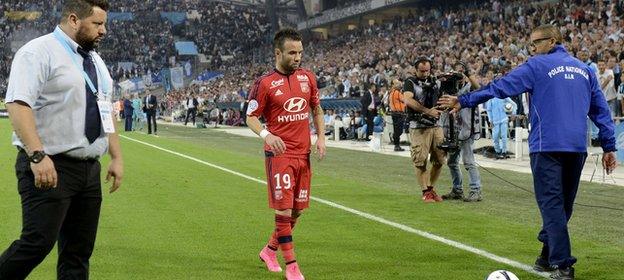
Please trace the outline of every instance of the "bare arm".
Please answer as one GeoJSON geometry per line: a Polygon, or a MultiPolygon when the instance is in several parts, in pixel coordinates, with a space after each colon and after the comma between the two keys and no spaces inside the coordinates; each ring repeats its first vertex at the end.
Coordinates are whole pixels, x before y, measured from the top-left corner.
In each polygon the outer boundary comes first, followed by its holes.
{"type": "Polygon", "coordinates": [[[608,77],[603,80],[601,79],[602,80],[601,87],[602,88],[603,88],[607,87],[608,83],[614,78],[612,77],[614,76],[610,75],[608,77]]]}
{"type": "Polygon", "coordinates": [[[276,155],[280,155],[286,151],[286,146],[281,138],[272,134],[264,129],[263,130],[262,124],[259,119],[255,116],[250,116],[248,115],[246,119],[247,126],[255,133],[264,138],[264,142],[271,147],[271,151],[276,155]]]}
{"type": "Polygon", "coordinates": [[[255,133],[258,135],[259,135],[263,128],[261,123],[258,117],[248,115],[246,119],[247,126],[255,133]]]}
{"type": "Polygon", "coordinates": [[[475,75],[473,74],[469,76],[468,77],[468,78],[470,82],[471,86],[471,90],[475,90],[481,87],[477,80],[475,75]]]}
{"type": "MultiPolygon", "coordinates": [[[[326,152],[325,139],[324,111],[320,105],[317,105],[313,110],[313,120],[317,133],[316,151],[320,161],[324,158],[326,152]]],[[[335,137],[339,137],[337,134],[335,137]]]]}
{"type": "MultiPolygon", "coordinates": [[[[21,141],[25,145],[25,149],[28,155],[32,155],[33,151],[39,151],[43,150],[43,146],[39,136],[37,133],[34,114],[32,108],[22,101],[17,101],[15,102],[7,103],[6,108],[14,130],[21,141]]],[[[39,188],[45,188],[56,187],[57,181],[57,174],[52,160],[47,155],[42,161],[36,164],[31,162],[31,169],[35,178],[35,186],[39,188]]]]}
{"type": "Polygon", "coordinates": [[[43,146],[39,137],[36,131],[36,127],[34,115],[32,109],[27,104],[20,101],[9,103],[6,104],[6,108],[10,118],[13,127],[17,135],[25,146],[25,149],[29,155],[34,151],[43,150],[43,146]]]}
{"type": "MultiPolygon", "coordinates": [[[[109,191],[111,193],[116,191],[121,185],[121,181],[123,177],[123,162],[121,149],[120,145],[119,136],[116,132],[108,134],[109,148],[109,155],[111,156],[111,160],[107,174],[106,181],[107,183],[111,177],[115,177],[113,183],[109,191]]],[[[114,129],[117,131],[117,128],[114,129]]]]}

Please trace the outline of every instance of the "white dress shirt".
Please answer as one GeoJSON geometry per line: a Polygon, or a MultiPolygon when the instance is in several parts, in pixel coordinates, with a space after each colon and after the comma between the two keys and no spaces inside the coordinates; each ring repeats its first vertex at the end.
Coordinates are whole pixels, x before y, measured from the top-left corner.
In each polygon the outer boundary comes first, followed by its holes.
{"type": "MultiPolygon", "coordinates": [[[[69,53],[56,36],[52,33],[33,39],[17,51],[13,60],[7,89],[6,102],[22,101],[31,107],[35,116],[36,130],[42,142],[45,152],[50,155],[63,154],[79,159],[98,158],[108,150],[108,139],[103,130],[97,140],[90,145],[85,135],[86,93],[86,82],[83,76],[83,58],[76,52],[79,45],[75,42],[57,26],[55,30],[63,40],[67,41],[73,53],[69,53]],[[71,55],[75,58],[76,63],[72,60],[71,55]]],[[[94,61],[98,76],[98,89],[109,102],[114,83],[103,60],[94,50],[89,53],[94,61]]],[[[13,146],[25,147],[17,135],[13,133],[13,146]]]]}

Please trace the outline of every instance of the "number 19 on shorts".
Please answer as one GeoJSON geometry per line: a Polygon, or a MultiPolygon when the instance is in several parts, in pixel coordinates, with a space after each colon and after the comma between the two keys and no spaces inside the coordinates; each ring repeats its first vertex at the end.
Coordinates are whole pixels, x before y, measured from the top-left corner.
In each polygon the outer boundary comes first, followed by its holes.
{"type": "Polygon", "coordinates": [[[281,190],[282,188],[286,190],[290,189],[292,185],[291,184],[291,179],[290,174],[282,174],[278,173],[273,176],[275,181],[275,190],[281,190]]]}

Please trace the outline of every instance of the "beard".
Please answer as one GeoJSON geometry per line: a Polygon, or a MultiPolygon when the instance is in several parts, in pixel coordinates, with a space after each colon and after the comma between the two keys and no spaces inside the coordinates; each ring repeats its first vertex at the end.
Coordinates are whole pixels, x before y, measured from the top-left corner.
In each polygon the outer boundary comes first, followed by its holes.
{"type": "Polygon", "coordinates": [[[90,51],[98,47],[99,44],[96,40],[100,37],[90,38],[82,27],[80,27],[76,35],[76,39],[78,44],[86,51],[90,51]]]}
{"type": "Polygon", "coordinates": [[[299,69],[299,64],[295,63],[291,63],[285,62],[281,65],[283,69],[289,73],[290,73],[294,72],[298,67],[299,69]]]}

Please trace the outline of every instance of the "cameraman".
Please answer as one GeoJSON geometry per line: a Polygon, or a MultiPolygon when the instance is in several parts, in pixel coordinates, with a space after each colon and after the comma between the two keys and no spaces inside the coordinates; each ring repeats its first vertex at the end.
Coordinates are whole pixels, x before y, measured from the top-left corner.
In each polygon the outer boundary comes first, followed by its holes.
{"type": "MultiPolygon", "coordinates": [[[[475,202],[482,201],[480,175],[475,160],[473,151],[475,138],[478,138],[480,134],[480,116],[477,108],[464,108],[454,115],[454,129],[457,136],[459,149],[449,151],[447,164],[451,174],[453,185],[449,193],[441,197],[446,200],[457,200],[462,199],[466,202],[475,202]],[[464,165],[469,174],[469,180],[470,192],[468,197],[464,197],[463,189],[462,185],[463,181],[463,176],[459,167],[460,154],[464,165]]],[[[461,84],[457,95],[462,95],[466,93],[479,88],[480,86],[475,77],[470,71],[466,65],[459,63],[455,66],[455,71],[462,74],[463,78],[460,82],[461,84]]]]}
{"type": "Polygon", "coordinates": [[[411,157],[416,170],[416,175],[423,194],[422,198],[424,202],[439,202],[443,199],[434,191],[434,185],[440,174],[442,165],[445,161],[445,152],[437,147],[443,140],[443,133],[442,129],[438,123],[439,118],[442,112],[434,107],[440,96],[440,87],[435,77],[431,76],[431,61],[426,58],[419,58],[416,62],[416,76],[411,76],[406,79],[403,86],[403,101],[406,105],[407,117],[409,121],[409,135],[411,146],[411,157]],[[427,171],[427,165],[426,160],[430,153],[432,166],[429,174],[427,171]]]}

